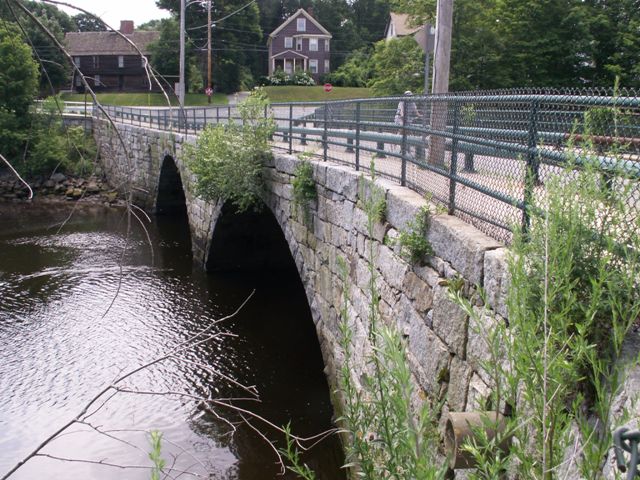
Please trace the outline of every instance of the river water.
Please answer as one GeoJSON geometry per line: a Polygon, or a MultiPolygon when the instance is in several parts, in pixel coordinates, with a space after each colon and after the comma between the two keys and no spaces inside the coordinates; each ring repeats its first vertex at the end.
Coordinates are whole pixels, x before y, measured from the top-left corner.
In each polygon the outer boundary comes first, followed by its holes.
{"type": "MultiPolygon", "coordinates": [[[[275,431],[256,419],[249,422],[261,433],[241,422],[233,433],[228,424],[243,420],[237,412],[225,407],[209,409],[193,396],[214,398],[253,411],[279,426],[291,421],[293,431],[305,437],[330,429],[332,412],[318,344],[304,292],[295,272],[256,272],[240,274],[208,274],[192,266],[187,220],[177,216],[156,219],[148,226],[152,249],[140,227],[127,228],[127,219],[120,210],[91,207],[79,208],[60,231],[56,225],[70,215],[70,206],[0,205],[0,477],[48,436],[77,415],[94,396],[122,374],[174,350],[177,345],[211,324],[214,337],[175,358],[148,367],[120,384],[121,392],[105,395],[89,409],[87,423],[76,423],[41,451],[46,455],[32,458],[10,478],[19,479],[150,479],[149,430],[162,432],[162,456],[172,469],[168,478],[204,478],[245,480],[279,478],[275,455],[261,435],[282,442],[275,431]],[[258,389],[261,402],[224,399],[250,396],[229,378],[258,389]],[[255,288],[255,295],[238,315],[217,325],[214,321],[234,311],[255,288]]],[[[342,479],[340,446],[335,436],[312,449],[303,459],[325,479],[342,479]]]]}

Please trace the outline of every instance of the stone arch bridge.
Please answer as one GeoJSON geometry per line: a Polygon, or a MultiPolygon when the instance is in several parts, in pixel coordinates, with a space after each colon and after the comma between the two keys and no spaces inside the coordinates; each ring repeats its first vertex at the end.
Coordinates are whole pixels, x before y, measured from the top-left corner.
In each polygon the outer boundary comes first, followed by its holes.
{"type": "Polygon", "coordinates": [[[104,170],[112,186],[129,185],[135,203],[149,212],[169,211],[185,204],[190,228],[194,261],[208,269],[250,268],[266,266],[276,268],[293,259],[306,293],[330,381],[333,386],[341,355],[338,343],[340,310],[343,287],[337,259],[343,257],[349,268],[349,311],[354,333],[354,369],[365,368],[369,272],[366,258],[369,247],[374,249],[382,319],[396,324],[408,342],[408,354],[415,383],[426,395],[444,400],[444,411],[476,410],[489,395],[489,380],[479,364],[486,356],[482,340],[470,329],[467,315],[447,299],[445,280],[460,275],[470,293],[479,284],[486,290],[490,307],[505,316],[505,249],[502,244],[455,217],[444,214],[432,215],[428,236],[435,253],[426,266],[411,265],[399,256],[396,248],[385,244],[385,237],[392,237],[414,219],[419,209],[427,204],[424,198],[409,189],[384,180],[376,180],[386,194],[386,222],[376,225],[373,239],[367,234],[367,217],[358,202],[360,174],[350,168],[320,161],[312,162],[318,195],[313,211],[312,226],[306,227],[292,204],[292,181],[298,160],[295,156],[276,154],[265,166],[266,189],[263,200],[266,208],[260,213],[238,214],[220,202],[207,202],[194,194],[194,178],[183,158],[183,145],[195,142],[195,136],[172,133],[148,127],[118,124],[118,130],[129,150],[131,165],[126,165],[120,140],[114,128],[104,120],[94,119],[94,134],[100,149],[104,170]]]}

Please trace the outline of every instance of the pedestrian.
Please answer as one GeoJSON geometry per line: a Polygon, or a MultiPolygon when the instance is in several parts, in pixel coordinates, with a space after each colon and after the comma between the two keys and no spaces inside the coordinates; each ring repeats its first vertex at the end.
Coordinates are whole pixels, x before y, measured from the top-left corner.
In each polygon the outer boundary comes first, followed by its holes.
{"type": "MultiPolygon", "coordinates": [[[[416,105],[414,101],[410,101],[402,99],[398,104],[396,112],[394,119],[395,124],[400,126],[404,125],[404,113],[405,103],[407,107],[407,114],[406,123],[407,125],[423,118],[419,113],[416,105]]],[[[408,90],[404,92],[404,97],[412,97],[413,93],[408,90]]]]}

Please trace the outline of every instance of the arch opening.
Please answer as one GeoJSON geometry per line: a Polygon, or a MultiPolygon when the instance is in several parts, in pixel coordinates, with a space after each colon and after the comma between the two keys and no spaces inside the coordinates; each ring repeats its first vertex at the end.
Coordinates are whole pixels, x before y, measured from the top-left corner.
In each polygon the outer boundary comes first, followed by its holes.
{"type": "Polygon", "coordinates": [[[297,275],[297,270],[286,240],[280,226],[271,211],[265,205],[259,212],[249,211],[240,213],[231,205],[227,203],[223,207],[215,227],[206,263],[206,269],[211,272],[240,271],[258,271],[262,272],[283,271],[289,270],[297,275]]]}
{"type": "Polygon", "coordinates": [[[186,216],[186,200],[180,173],[173,158],[168,155],[164,157],[159,178],[155,210],[156,215],[177,214],[182,214],[186,216]]]}
{"type": "Polygon", "coordinates": [[[184,249],[184,253],[178,261],[190,264],[188,260],[192,258],[192,242],[185,196],[180,173],[172,156],[166,155],[163,161],[158,182],[158,187],[154,211],[156,218],[156,225],[164,241],[171,244],[182,245],[184,249]]]}

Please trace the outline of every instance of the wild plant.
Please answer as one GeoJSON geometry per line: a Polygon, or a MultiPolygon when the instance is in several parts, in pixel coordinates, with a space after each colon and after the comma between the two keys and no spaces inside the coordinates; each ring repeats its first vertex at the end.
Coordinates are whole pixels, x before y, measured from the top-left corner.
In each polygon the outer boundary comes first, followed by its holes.
{"type": "Polygon", "coordinates": [[[310,227],[312,218],[311,215],[311,203],[317,199],[317,195],[316,184],[313,178],[313,167],[309,160],[304,157],[302,157],[300,162],[295,169],[294,176],[292,180],[294,209],[302,211],[304,224],[310,227]]]}
{"type": "MultiPolygon", "coordinates": [[[[396,328],[380,321],[379,304],[380,296],[376,285],[377,275],[372,241],[368,250],[369,283],[368,288],[369,304],[367,337],[370,348],[366,356],[367,370],[356,379],[352,370],[355,340],[349,312],[348,270],[344,261],[340,262],[343,288],[343,300],[340,312],[340,343],[344,356],[343,365],[338,375],[338,394],[343,400],[343,410],[339,422],[346,432],[346,449],[347,465],[355,476],[367,479],[435,479],[444,477],[445,469],[436,458],[438,438],[435,416],[436,410],[426,399],[416,411],[412,405],[412,399],[417,398],[406,352],[406,344],[396,328]]],[[[375,224],[383,219],[384,191],[375,184],[375,168],[372,164],[370,181],[361,181],[360,198],[361,206],[367,214],[368,235],[372,240],[375,224]]]]}
{"type": "Polygon", "coordinates": [[[240,123],[218,124],[206,128],[197,139],[195,147],[185,144],[185,151],[190,168],[196,176],[196,192],[205,199],[230,201],[240,212],[259,208],[262,204],[260,200],[264,185],[262,171],[264,158],[272,153],[268,141],[276,126],[272,117],[263,115],[268,104],[266,93],[261,89],[255,89],[251,94],[239,107],[240,123]]]}
{"type": "Polygon", "coordinates": [[[471,316],[478,333],[484,337],[490,356],[483,366],[492,381],[492,408],[512,407],[507,432],[515,437],[509,458],[486,456],[487,445],[477,438],[466,447],[476,456],[479,467],[473,478],[498,478],[499,472],[509,469],[519,478],[552,479],[571,469],[579,469],[582,478],[603,478],[602,470],[611,441],[611,431],[618,419],[612,417],[611,406],[622,385],[624,364],[621,359],[622,345],[629,330],[640,313],[638,282],[640,271],[640,221],[631,200],[637,185],[621,168],[604,173],[597,157],[572,162],[559,175],[546,180],[546,194],[534,208],[543,214],[532,218],[530,229],[525,233],[516,230],[509,260],[508,324],[498,317],[487,323],[489,312],[476,310],[457,290],[450,294],[471,316]]]}

